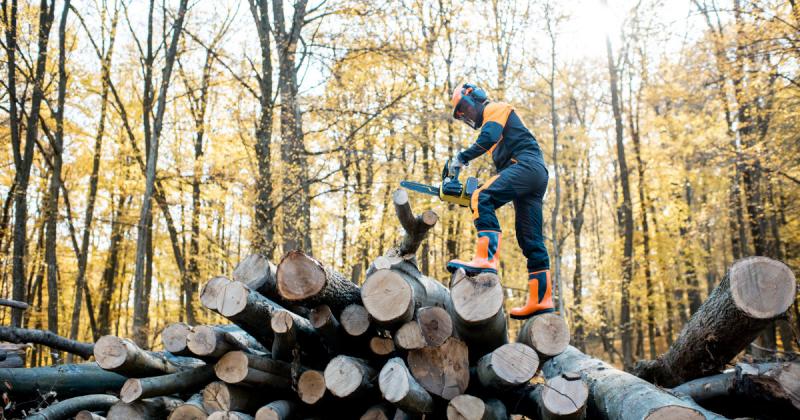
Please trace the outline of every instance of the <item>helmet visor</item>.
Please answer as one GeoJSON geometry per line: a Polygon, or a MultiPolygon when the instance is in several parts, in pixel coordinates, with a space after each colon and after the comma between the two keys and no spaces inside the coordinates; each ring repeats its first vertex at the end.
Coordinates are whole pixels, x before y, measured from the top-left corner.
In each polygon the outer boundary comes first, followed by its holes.
{"type": "Polygon", "coordinates": [[[454,119],[462,121],[473,129],[477,129],[478,111],[473,101],[470,97],[466,96],[461,98],[454,108],[453,115],[454,119]]]}

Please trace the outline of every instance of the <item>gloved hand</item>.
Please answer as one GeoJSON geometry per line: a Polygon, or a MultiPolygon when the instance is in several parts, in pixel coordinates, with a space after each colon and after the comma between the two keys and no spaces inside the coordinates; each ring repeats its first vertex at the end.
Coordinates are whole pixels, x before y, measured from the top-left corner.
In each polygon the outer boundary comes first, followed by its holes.
{"type": "Polygon", "coordinates": [[[463,163],[457,154],[451,158],[448,166],[449,170],[448,177],[457,178],[460,171],[467,164],[463,163]]]}

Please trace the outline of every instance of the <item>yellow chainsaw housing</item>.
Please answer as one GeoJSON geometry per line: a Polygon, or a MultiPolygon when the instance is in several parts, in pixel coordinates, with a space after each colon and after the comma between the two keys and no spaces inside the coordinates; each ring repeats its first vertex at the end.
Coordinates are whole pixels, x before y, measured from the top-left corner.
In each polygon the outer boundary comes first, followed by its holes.
{"type": "Polygon", "coordinates": [[[468,177],[459,195],[454,195],[444,194],[443,189],[444,182],[439,186],[439,196],[441,200],[450,203],[456,204],[462,207],[470,207],[472,193],[479,187],[477,178],[473,177],[468,177]]]}

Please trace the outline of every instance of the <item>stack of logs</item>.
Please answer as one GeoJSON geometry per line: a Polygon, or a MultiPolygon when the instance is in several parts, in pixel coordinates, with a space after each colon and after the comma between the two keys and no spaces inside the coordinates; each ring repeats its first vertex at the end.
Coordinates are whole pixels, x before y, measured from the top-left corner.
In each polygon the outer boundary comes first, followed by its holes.
{"type": "Polygon", "coordinates": [[[633,376],[570,347],[567,324],[559,314],[542,314],[525,322],[514,342],[509,342],[501,282],[495,274],[468,276],[462,271],[455,272],[448,287],[420,272],[414,258],[419,245],[439,217],[430,211],[414,216],[404,190],[393,195],[396,212],[405,234],[399,244],[371,264],[361,287],[304,252],[291,250],[276,267],[262,255],[251,255],[240,262],[230,278],[214,277],[204,285],[200,298],[202,305],[232,322],[224,325],[171,324],[161,332],[162,352],[145,351],[126,338],[105,335],[94,344],[79,343],[40,331],[0,327],[0,340],[40,343],[96,361],[39,368],[0,369],[0,387],[8,414],[40,419],[82,418],[257,419],[329,418],[394,419],[506,419],[515,414],[544,419],[610,418],[617,419],[675,419],[726,418],[707,409],[707,402],[737,401],[761,408],[760,415],[771,416],[797,415],[800,404],[800,369],[796,363],[740,364],[733,371],[721,372],[773,319],[782,316],[795,297],[795,278],[783,263],[759,257],[737,261],[665,354],[653,361],[639,362],[633,376]]]}

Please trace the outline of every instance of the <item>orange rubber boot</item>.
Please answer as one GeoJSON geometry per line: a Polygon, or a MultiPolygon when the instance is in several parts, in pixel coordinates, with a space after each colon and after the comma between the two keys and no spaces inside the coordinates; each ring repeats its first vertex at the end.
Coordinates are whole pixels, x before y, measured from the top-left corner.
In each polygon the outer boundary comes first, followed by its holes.
{"type": "Polygon", "coordinates": [[[465,270],[467,274],[472,275],[487,272],[496,274],[499,263],[499,247],[502,233],[494,231],[478,231],[475,256],[471,261],[451,260],[447,265],[447,270],[452,273],[461,268],[465,270]]]}
{"type": "Polygon", "coordinates": [[[533,316],[554,311],[554,305],[552,295],[552,283],[549,269],[535,272],[529,274],[528,289],[528,298],[524,307],[511,308],[510,316],[515,319],[526,319],[533,316]]]}

